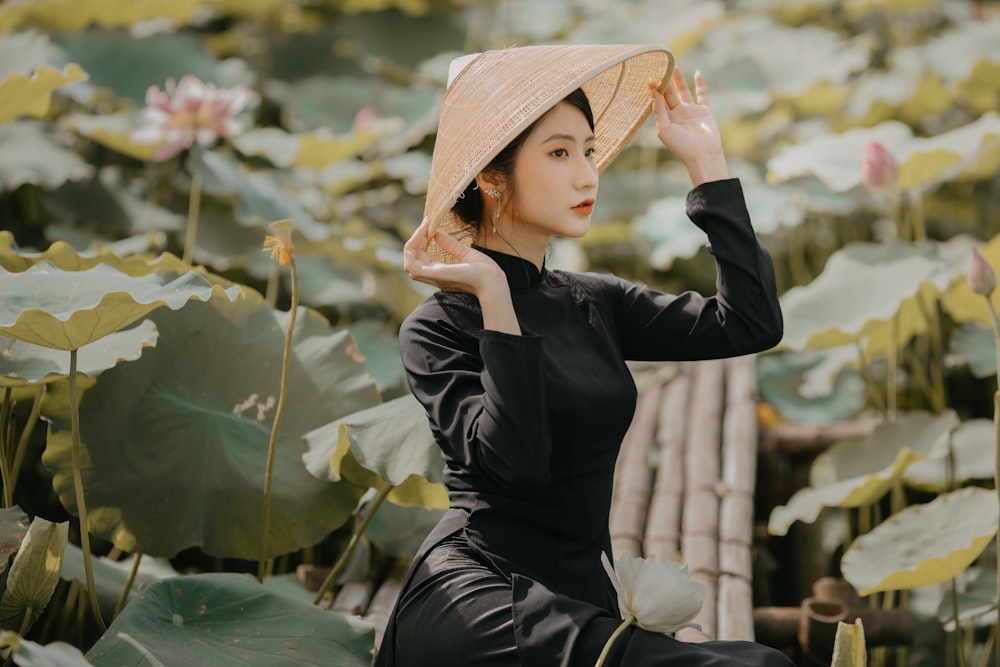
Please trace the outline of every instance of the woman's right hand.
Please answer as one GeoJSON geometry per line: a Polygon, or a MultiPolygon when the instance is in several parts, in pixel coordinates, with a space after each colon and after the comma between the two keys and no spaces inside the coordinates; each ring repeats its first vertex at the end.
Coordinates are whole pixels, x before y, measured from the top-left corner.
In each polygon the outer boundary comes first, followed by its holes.
{"type": "Polygon", "coordinates": [[[433,238],[441,248],[456,259],[455,263],[432,262],[426,251],[428,243],[428,222],[425,218],[404,246],[404,270],[415,280],[429,284],[445,291],[470,293],[478,296],[485,291],[501,286],[506,287],[506,277],[498,265],[487,255],[461,243],[444,231],[438,229],[433,238]]]}
{"type": "Polygon", "coordinates": [[[426,217],[404,246],[403,269],[415,280],[432,285],[444,291],[471,293],[478,298],[482,311],[484,328],[516,335],[521,333],[513,307],[509,286],[503,270],[487,255],[463,244],[442,230],[438,230],[433,237],[440,247],[456,259],[455,263],[432,262],[426,251],[428,243],[428,223],[426,217]]]}

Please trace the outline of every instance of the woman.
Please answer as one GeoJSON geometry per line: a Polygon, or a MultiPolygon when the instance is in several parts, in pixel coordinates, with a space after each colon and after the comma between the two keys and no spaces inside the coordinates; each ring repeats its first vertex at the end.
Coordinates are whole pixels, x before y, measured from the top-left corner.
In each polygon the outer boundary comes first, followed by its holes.
{"type": "MultiPolygon", "coordinates": [[[[405,246],[404,267],[413,279],[441,288],[410,315],[401,327],[400,344],[410,388],[424,407],[444,456],[451,508],[417,554],[387,628],[376,665],[513,666],[592,665],[619,621],[615,594],[599,558],[611,552],[608,521],[614,461],[635,409],[636,389],[624,360],[706,359],[752,353],[775,345],[783,328],[770,259],[753,234],[738,182],[730,178],[702,76],[696,75],[696,102],[667,51],[653,46],[537,46],[492,51],[455,62],[457,72],[446,93],[433,158],[424,220],[405,246]],[[617,154],[653,108],[659,138],[686,166],[694,186],[687,205],[690,218],[707,233],[719,268],[717,297],[663,294],[608,275],[570,273],[545,269],[545,248],[552,235],[578,237],[586,233],[598,190],[598,173],[617,154]]],[[[788,665],[781,654],[749,642],[682,643],[666,635],[631,628],[617,639],[606,665],[788,665]]]]}

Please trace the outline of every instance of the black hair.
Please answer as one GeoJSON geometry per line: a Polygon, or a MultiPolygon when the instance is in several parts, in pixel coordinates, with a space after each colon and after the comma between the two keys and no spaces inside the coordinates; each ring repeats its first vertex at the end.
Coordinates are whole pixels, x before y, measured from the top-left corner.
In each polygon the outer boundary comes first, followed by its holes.
{"type": "MultiPolygon", "coordinates": [[[[482,170],[494,173],[502,177],[507,185],[506,191],[508,204],[513,200],[514,194],[513,167],[517,153],[540,119],[534,122],[516,137],[482,170]]],[[[464,222],[476,229],[480,225],[483,206],[482,195],[474,178],[468,185],[452,209],[464,222]]],[[[584,115],[592,132],[595,126],[593,114],[589,100],[582,88],[578,88],[562,100],[580,110],[584,115]]]]}

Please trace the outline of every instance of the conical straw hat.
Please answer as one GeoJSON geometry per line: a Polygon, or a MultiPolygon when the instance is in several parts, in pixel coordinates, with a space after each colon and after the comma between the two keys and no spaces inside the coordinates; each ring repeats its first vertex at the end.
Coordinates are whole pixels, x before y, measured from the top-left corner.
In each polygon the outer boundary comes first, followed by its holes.
{"type": "MultiPolygon", "coordinates": [[[[444,95],[433,155],[424,213],[429,222],[430,235],[439,227],[466,243],[471,243],[473,230],[451,210],[466,187],[504,147],[571,92],[582,87],[588,98],[595,118],[595,160],[600,172],[614,159],[649,114],[651,107],[646,81],[652,77],[663,90],[673,68],[673,54],[661,47],[649,45],[541,45],[501,49],[456,59],[451,71],[454,76],[444,95]]],[[[430,256],[442,262],[450,258],[432,243],[430,256]]]]}

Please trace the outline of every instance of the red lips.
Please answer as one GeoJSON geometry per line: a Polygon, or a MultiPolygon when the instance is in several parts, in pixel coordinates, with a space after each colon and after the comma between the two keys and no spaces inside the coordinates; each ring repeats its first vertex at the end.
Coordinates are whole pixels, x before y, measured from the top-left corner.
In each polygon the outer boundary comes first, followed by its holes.
{"type": "Polygon", "coordinates": [[[586,199],[575,206],[571,208],[575,212],[581,215],[590,215],[593,209],[594,203],[594,199],[586,199]]]}

